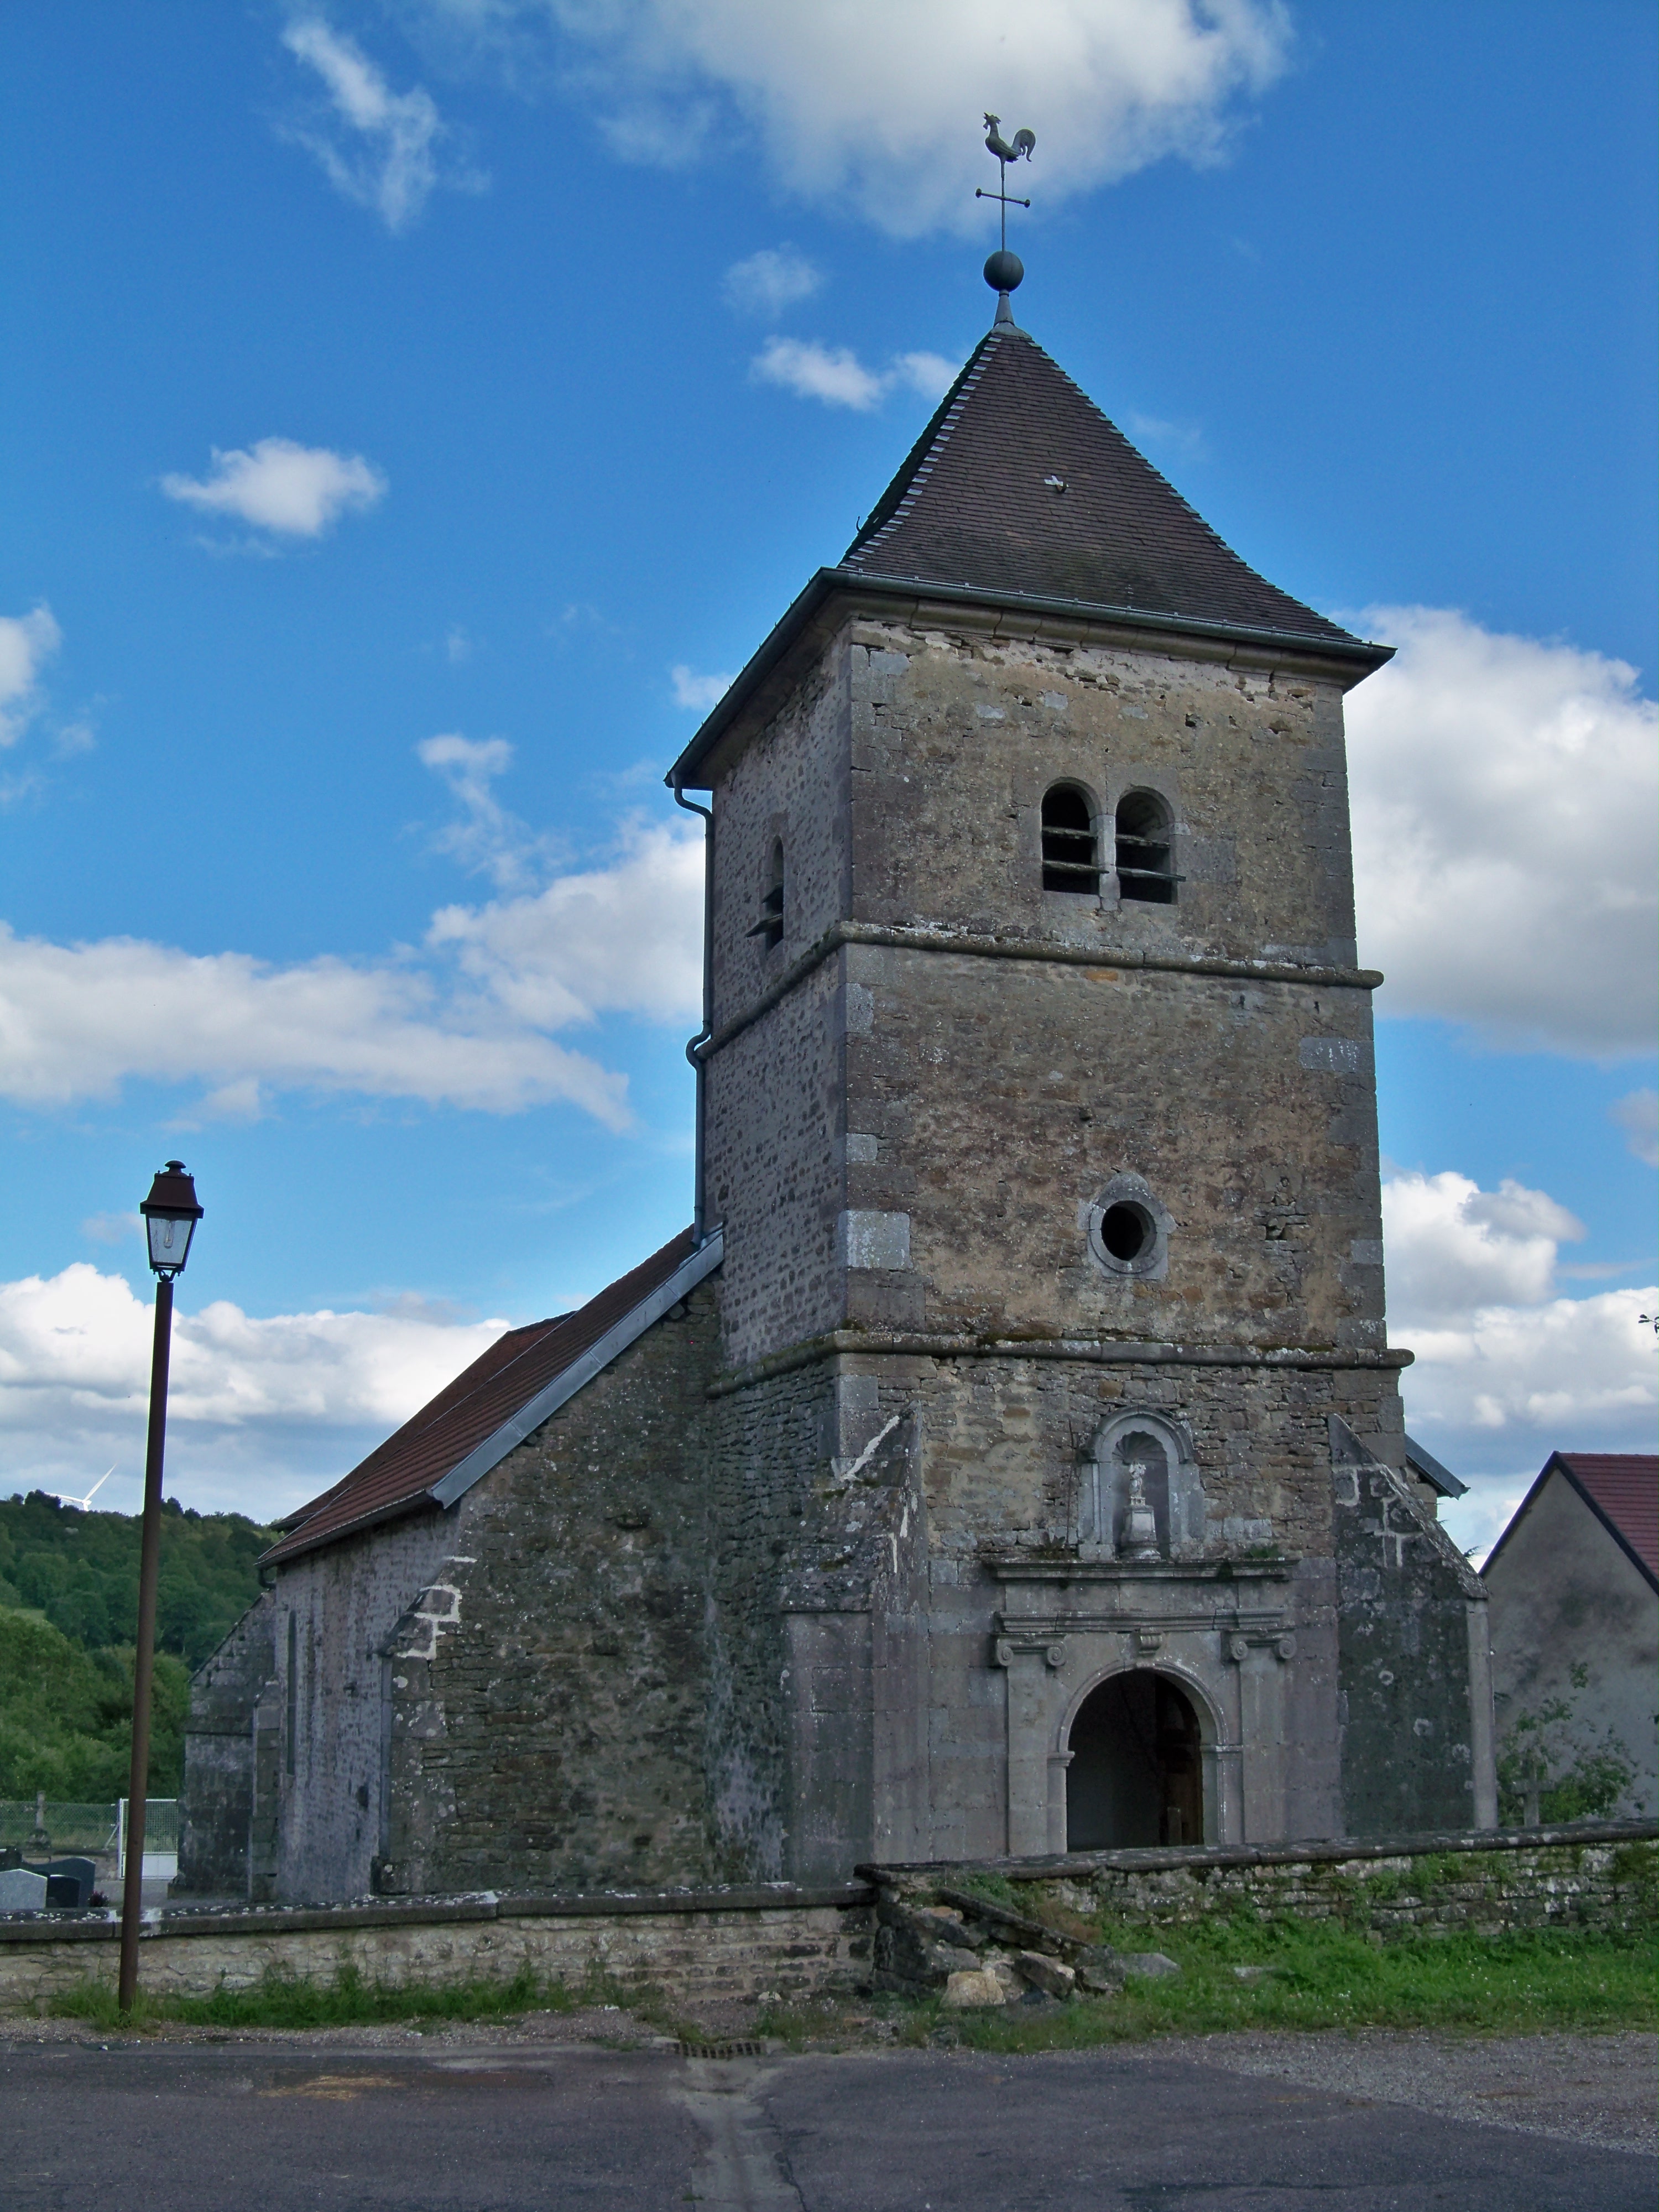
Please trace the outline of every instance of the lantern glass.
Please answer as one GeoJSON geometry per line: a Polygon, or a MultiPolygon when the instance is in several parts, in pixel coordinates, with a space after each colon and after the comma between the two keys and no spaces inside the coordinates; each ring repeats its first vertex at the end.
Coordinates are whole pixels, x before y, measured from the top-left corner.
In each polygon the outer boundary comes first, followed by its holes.
{"type": "Polygon", "coordinates": [[[204,1212],[197,1200],[194,1183],[181,1161],[168,1161],[156,1175],[140,1210],[145,1220],[149,1263],[158,1275],[170,1279],[184,1268],[196,1223],[204,1212]]]}
{"type": "Polygon", "coordinates": [[[146,1217],[150,1263],[153,1270],[159,1273],[175,1273],[184,1267],[195,1224],[192,1216],[152,1212],[146,1217]]]}

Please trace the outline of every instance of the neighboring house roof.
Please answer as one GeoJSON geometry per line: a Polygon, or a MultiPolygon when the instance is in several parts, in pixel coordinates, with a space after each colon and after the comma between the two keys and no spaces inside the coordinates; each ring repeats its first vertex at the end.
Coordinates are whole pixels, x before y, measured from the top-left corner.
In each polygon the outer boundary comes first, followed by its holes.
{"type": "Polygon", "coordinates": [[[1264,580],[1240,558],[1026,332],[1003,325],[983,337],[836,568],[819,569],[705,721],[667,777],[670,784],[707,789],[709,757],[746,704],[835,595],[860,590],[1130,623],[1144,628],[1310,652],[1358,665],[1356,679],[1390,659],[1392,648],[1364,642],[1264,580]]]}
{"type": "Polygon", "coordinates": [[[1454,1498],[1466,1494],[1468,1486],[1453,1474],[1431,1454],[1407,1434],[1405,1438],[1407,1466],[1413,1474],[1430,1486],[1442,1497],[1454,1498]]]}
{"type": "Polygon", "coordinates": [[[1481,1573],[1488,1575],[1547,1481],[1559,1474],[1571,1486],[1654,1587],[1659,1592],[1659,1455],[1571,1453],[1553,1452],[1487,1559],[1481,1573]]]}
{"type": "Polygon", "coordinates": [[[449,1505],[615,1358],[720,1264],[723,1247],[718,1230],[699,1247],[690,1228],[575,1312],[509,1331],[336,1485],[281,1524],[285,1534],[264,1554],[261,1564],[277,1564],[367,1528],[427,1507],[449,1505]]]}

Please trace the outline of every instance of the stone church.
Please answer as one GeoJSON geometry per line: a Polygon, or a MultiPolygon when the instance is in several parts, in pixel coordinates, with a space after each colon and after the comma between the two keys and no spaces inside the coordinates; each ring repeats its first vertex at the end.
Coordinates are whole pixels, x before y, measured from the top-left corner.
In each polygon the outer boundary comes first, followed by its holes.
{"type": "Polygon", "coordinates": [[[1486,1593],[1434,1516],[1451,1477],[1408,1446],[1385,1324],[1370,993],[1381,978],[1355,964],[1343,697],[1389,658],[1267,583],[1232,552],[1014,319],[1006,292],[990,328],[840,562],[814,574],[671,770],[676,799],[707,816],[707,929],[694,1223],[580,1310],[512,1331],[281,1532],[259,1599],[194,1682],[180,1890],[297,1901],[477,1889],[593,1889],[845,1877],[857,1863],[1467,1829],[1495,1820],[1486,1593]]]}

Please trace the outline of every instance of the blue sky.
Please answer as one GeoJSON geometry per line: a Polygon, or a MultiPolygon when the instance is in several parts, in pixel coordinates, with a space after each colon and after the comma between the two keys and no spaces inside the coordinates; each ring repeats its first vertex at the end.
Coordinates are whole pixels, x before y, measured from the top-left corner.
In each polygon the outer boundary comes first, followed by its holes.
{"type": "Polygon", "coordinates": [[[1429,1350],[1406,1382],[1409,1419],[1478,1488],[1461,1537],[1485,1537],[1553,1443],[1643,1448],[1652,1428],[1652,1061],[1654,23],[1644,6],[1188,7],[1182,0],[1055,0],[1024,7],[636,0],[66,9],[15,0],[0,21],[7,276],[1,325],[0,1102],[12,1172],[0,1240],[0,1487],[82,1487],[117,1460],[106,1499],[137,1503],[147,1279],[130,1215],[161,1157],[186,1158],[209,1211],[185,1285],[173,1486],[187,1501],[272,1511],[326,1483],[506,1321],[586,1297],[688,1218],[696,860],[659,781],[720,678],[740,665],[814,567],[839,555],[988,318],[980,111],[1036,129],[1021,319],[1251,562],[1294,593],[1401,643],[1400,660],[1352,702],[1363,950],[1388,970],[1378,1052],[1395,1338],[1429,1350]]]}

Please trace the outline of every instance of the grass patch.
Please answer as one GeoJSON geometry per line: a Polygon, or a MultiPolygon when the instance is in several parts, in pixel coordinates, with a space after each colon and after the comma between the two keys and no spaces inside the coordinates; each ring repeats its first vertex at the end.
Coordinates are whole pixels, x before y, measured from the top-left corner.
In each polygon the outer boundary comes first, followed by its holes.
{"type": "Polygon", "coordinates": [[[1245,2029],[1428,2028],[1486,2033],[1654,2028],[1656,2023],[1655,1955],[1651,1936],[1612,1936],[1588,1931],[1526,1931],[1494,1937],[1407,1938],[1382,1945],[1327,1923],[1240,1921],[1176,1931],[1107,1929],[1105,1938],[1128,1950],[1156,1945],[1181,1965],[1182,1976],[1153,1981],[1132,1978],[1117,1997],[1075,1999],[1058,2011],[945,2012],[936,2003],[905,2004],[890,2016],[905,2042],[925,2043],[948,2023],[968,2047],[1010,2051],[1072,2048],[1170,2034],[1245,2029]],[[1241,1984],[1231,1970],[1240,1965],[1270,1970],[1261,1980],[1241,1984]]]}
{"type": "Polygon", "coordinates": [[[121,2014],[112,1985],[90,1980],[50,2000],[46,2009],[53,2016],[78,2018],[107,2029],[155,2027],[167,2021],[206,2027],[298,2029],[393,2024],[422,2027],[513,2017],[534,2011],[568,2012],[580,2007],[611,2004],[641,2017],[656,2010],[641,1993],[623,1990],[594,1977],[574,1990],[559,1981],[542,1978],[526,1966],[507,1982],[483,1978],[394,1984],[367,1979],[349,1957],[330,1983],[270,1971],[253,1986],[234,1990],[222,1986],[207,1997],[193,1998],[150,1994],[141,1987],[131,2015],[121,2014]]]}

